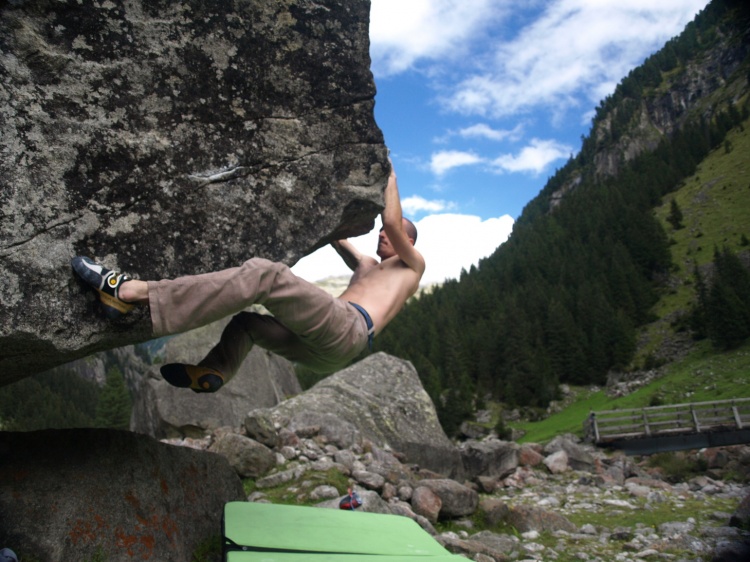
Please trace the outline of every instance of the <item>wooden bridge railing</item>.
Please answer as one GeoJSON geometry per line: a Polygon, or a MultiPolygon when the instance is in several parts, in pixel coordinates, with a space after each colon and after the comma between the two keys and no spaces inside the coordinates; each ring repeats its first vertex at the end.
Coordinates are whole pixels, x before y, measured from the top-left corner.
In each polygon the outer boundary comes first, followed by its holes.
{"type": "Polygon", "coordinates": [[[750,398],[737,399],[618,410],[612,410],[593,412],[584,425],[588,438],[596,443],[602,443],[614,440],[662,435],[715,431],[721,429],[750,429],[750,398]]]}

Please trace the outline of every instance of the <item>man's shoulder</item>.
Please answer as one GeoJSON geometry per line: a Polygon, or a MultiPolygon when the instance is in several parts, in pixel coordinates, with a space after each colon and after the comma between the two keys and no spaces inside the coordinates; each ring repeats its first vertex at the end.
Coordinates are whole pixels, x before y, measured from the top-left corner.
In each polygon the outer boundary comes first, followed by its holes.
{"type": "Polygon", "coordinates": [[[425,264],[423,258],[419,262],[420,268],[416,269],[408,264],[407,262],[397,256],[392,257],[382,263],[386,268],[394,270],[396,272],[405,274],[410,276],[412,275],[420,279],[421,279],[425,269],[425,264]]]}
{"type": "Polygon", "coordinates": [[[409,261],[405,260],[397,256],[397,259],[407,268],[413,271],[421,278],[426,268],[426,262],[422,254],[416,249],[412,248],[412,254],[409,261]]]}

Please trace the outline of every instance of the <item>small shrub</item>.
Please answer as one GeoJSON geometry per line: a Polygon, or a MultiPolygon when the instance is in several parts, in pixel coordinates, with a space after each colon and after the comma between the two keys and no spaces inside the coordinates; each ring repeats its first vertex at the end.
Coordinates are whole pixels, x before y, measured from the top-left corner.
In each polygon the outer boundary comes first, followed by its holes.
{"type": "Polygon", "coordinates": [[[656,357],[653,353],[649,353],[644,359],[643,368],[645,370],[649,370],[656,369],[662,366],[666,363],[666,359],[656,357]]]}
{"type": "Polygon", "coordinates": [[[660,394],[656,393],[657,394],[652,395],[649,401],[649,406],[652,407],[660,406],[664,405],[664,400],[662,396],[660,394]]]}
{"type": "Polygon", "coordinates": [[[499,439],[504,440],[510,440],[512,437],[512,429],[506,426],[504,421],[501,417],[496,424],[494,429],[499,439]]]}
{"type": "Polygon", "coordinates": [[[706,470],[707,466],[705,460],[701,459],[692,459],[683,454],[671,452],[658,453],[650,457],[648,462],[649,466],[656,468],[660,468],[666,479],[673,483],[683,482],[694,476],[701,474],[706,470]]]}

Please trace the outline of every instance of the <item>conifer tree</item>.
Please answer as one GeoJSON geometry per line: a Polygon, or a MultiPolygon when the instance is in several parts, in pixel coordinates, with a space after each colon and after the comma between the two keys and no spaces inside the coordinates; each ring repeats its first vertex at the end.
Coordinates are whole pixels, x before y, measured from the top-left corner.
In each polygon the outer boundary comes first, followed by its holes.
{"type": "Polygon", "coordinates": [[[693,276],[695,281],[696,298],[690,316],[690,327],[693,333],[693,337],[699,340],[708,336],[708,287],[698,267],[697,263],[695,263],[693,276]]]}
{"type": "Polygon", "coordinates": [[[474,395],[472,385],[465,372],[453,380],[453,386],[444,391],[443,395],[437,407],[438,416],[442,427],[448,435],[456,435],[460,427],[461,423],[470,417],[474,410],[474,395]]]}
{"type": "Polygon", "coordinates": [[[707,314],[708,318],[708,334],[713,344],[720,349],[732,349],[743,343],[750,335],[750,273],[742,264],[735,254],[726,248],[722,251],[715,250],[714,256],[715,274],[708,292],[707,314]]]}
{"type": "Polygon", "coordinates": [[[709,292],[709,323],[708,328],[710,340],[717,348],[725,350],[733,349],[745,341],[750,333],[750,325],[742,310],[743,304],[729,284],[719,282],[713,284],[709,292]]]}
{"type": "Polygon", "coordinates": [[[423,387],[432,400],[434,404],[438,404],[442,391],[440,372],[430,360],[419,352],[413,360],[414,367],[417,371],[423,387]]]}
{"type": "Polygon", "coordinates": [[[678,230],[683,228],[682,219],[683,221],[683,214],[679,206],[673,197],[670,204],[670,211],[666,221],[670,223],[674,230],[678,230]]]}
{"type": "Polygon", "coordinates": [[[96,426],[99,427],[115,429],[128,429],[129,427],[131,412],[131,400],[122,375],[118,367],[113,367],[107,372],[105,385],[100,396],[97,406],[96,417],[96,426]]]}
{"type": "Polygon", "coordinates": [[[555,299],[550,301],[546,324],[546,348],[551,368],[561,381],[578,384],[587,382],[585,375],[587,370],[585,356],[581,345],[582,337],[572,315],[561,302],[555,299]]]}
{"type": "Polygon", "coordinates": [[[718,254],[715,260],[718,277],[722,280],[729,283],[740,300],[744,304],[743,308],[745,312],[750,304],[750,272],[742,263],[738,256],[726,247],[718,254]]]}

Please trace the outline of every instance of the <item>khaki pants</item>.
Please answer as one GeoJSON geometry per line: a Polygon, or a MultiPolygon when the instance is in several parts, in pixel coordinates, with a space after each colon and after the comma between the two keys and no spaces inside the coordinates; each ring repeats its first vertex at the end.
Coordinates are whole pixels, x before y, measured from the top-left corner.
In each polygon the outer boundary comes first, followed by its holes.
{"type": "Polygon", "coordinates": [[[344,367],[367,347],[367,327],[363,315],[348,303],[333,297],[321,289],[294,275],[286,265],[255,257],[238,267],[217,272],[148,283],[150,309],[154,335],[158,337],[182,332],[208,324],[230,315],[235,315],[224,330],[220,341],[200,364],[220,371],[229,378],[235,373],[251,348],[255,344],[319,373],[330,373],[344,367]],[[270,316],[245,311],[251,304],[261,304],[274,315],[270,316]]]}

